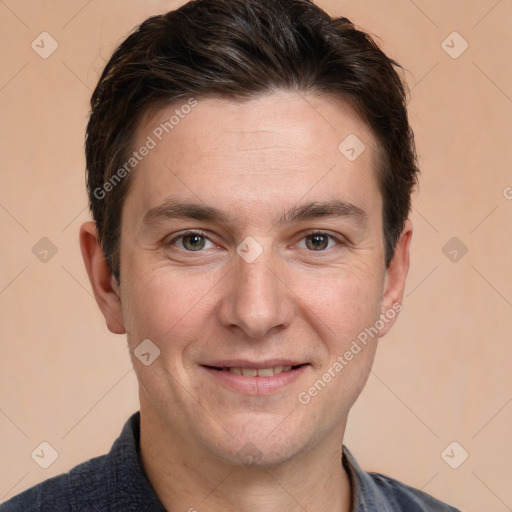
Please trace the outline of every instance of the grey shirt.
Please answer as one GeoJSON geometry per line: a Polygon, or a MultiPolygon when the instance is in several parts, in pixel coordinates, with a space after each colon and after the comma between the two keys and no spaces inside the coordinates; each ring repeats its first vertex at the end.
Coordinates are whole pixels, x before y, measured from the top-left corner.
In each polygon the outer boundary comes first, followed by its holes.
{"type": "MultiPolygon", "coordinates": [[[[140,432],[140,411],[130,417],[108,454],[91,459],[78,465],[65,474],[56,476],[28,489],[0,505],[0,512],[166,512],[145,474],[141,461],[139,448],[140,432]]],[[[425,493],[403,484],[389,477],[375,473],[367,473],[363,471],[345,446],[343,446],[342,463],[350,479],[352,490],[353,512],[460,512],[459,510],[441,502],[425,493]]]]}

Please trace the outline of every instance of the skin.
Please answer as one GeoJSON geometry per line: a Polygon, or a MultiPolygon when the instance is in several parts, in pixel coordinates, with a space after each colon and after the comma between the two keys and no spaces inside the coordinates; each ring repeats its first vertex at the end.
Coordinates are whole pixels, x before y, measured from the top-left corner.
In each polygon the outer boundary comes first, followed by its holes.
{"type": "MultiPolygon", "coordinates": [[[[166,509],[253,512],[305,510],[348,512],[351,506],[351,489],[341,462],[341,449],[348,413],[368,378],[379,337],[384,336],[397,318],[388,319],[381,330],[306,406],[297,400],[299,393],[308,390],[350,347],[353,340],[402,299],[408,268],[412,224],[407,220],[390,266],[385,269],[382,224],[382,201],[375,174],[375,140],[367,127],[349,106],[326,97],[278,92],[241,103],[217,99],[199,99],[196,107],[138,164],[122,212],[120,288],[110,273],[101,252],[94,223],[84,223],[79,234],[83,256],[95,296],[111,332],[126,334],[140,389],[142,463],[150,481],[166,509]],[[307,363],[296,380],[272,392],[262,388],[252,393],[231,389],[202,366],[207,362],[235,358],[257,361],[281,357],[307,363]],[[144,214],[171,198],[224,209],[231,217],[231,223],[191,219],[163,219],[145,225],[144,214]],[[365,211],[365,219],[351,215],[309,219],[278,224],[274,221],[288,208],[311,201],[335,200],[342,200],[365,211]],[[356,134],[367,148],[355,161],[349,161],[337,148],[349,134],[356,134]],[[146,367],[132,351],[147,338],[159,348],[161,355],[146,367]],[[260,244],[262,253],[249,264],[235,250],[249,236],[260,244]],[[310,230],[320,230],[339,239],[321,237],[321,251],[312,247],[310,230]],[[188,229],[203,231],[207,238],[175,238],[188,229]],[[242,457],[248,446],[257,454],[252,465],[242,457]],[[199,240],[200,251],[191,250],[199,240]]],[[[153,130],[175,112],[176,104],[147,115],[138,128],[134,147],[140,147],[153,130]]]]}

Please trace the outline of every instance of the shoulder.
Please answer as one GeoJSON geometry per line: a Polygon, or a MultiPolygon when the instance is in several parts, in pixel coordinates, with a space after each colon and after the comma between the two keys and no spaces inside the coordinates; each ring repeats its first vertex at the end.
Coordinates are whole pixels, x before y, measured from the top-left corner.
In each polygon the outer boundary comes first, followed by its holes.
{"type": "Polygon", "coordinates": [[[136,412],[126,422],[120,435],[115,441],[109,453],[91,459],[76,466],[67,473],[49,479],[23,492],[0,506],[0,512],[116,512],[120,510],[124,512],[166,512],[146,476],[139,456],[140,426],[140,413],[136,412]]]}
{"type": "Polygon", "coordinates": [[[419,512],[461,512],[454,507],[447,504],[420,490],[405,484],[388,476],[378,473],[367,473],[379,491],[380,496],[388,502],[392,510],[396,511],[419,512]]]}
{"type": "Polygon", "coordinates": [[[85,491],[93,496],[104,496],[107,491],[106,487],[108,481],[107,454],[89,460],[78,465],[66,473],[52,477],[24,491],[4,503],[0,504],[0,512],[70,512],[75,509],[74,505],[78,495],[85,491]]]}
{"type": "Polygon", "coordinates": [[[359,465],[345,445],[343,445],[343,451],[342,462],[351,482],[352,490],[353,512],[460,512],[459,510],[447,504],[420,490],[405,484],[391,477],[375,472],[365,472],[359,465]]]}

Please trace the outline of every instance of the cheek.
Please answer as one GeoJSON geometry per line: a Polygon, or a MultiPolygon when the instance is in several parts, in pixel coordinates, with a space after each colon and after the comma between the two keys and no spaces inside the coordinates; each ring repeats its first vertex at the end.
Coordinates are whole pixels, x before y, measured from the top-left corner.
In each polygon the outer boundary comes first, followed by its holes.
{"type": "Polygon", "coordinates": [[[374,324],[379,317],[382,290],[376,277],[369,269],[345,269],[336,268],[324,273],[307,276],[302,276],[297,285],[293,288],[296,295],[304,307],[304,314],[309,316],[314,324],[324,333],[323,337],[333,349],[340,350],[366,328],[374,324]]]}
{"type": "Polygon", "coordinates": [[[154,342],[162,351],[179,350],[186,346],[189,340],[197,338],[198,331],[204,329],[204,325],[213,307],[211,302],[216,282],[212,274],[203,275],[198,279],[184,271],[169,273],[155,269],[139,268],[132,266],[129,283],[122,298],[123,302],[123,312],[127,329],[129,345],[133,347],[142,340],[148,338],[154,342]]]}
{"type": "Polygon", "coordinates": [[[322,348],[326,349],[325,357],[320,359],[321,363],[315,376],[299,397],[300,404],[314,403],[315,407],[331,411],[331,415],[323,421],[325,428],[335,427],[354,403],[368,379],[377,346],[378,336],[374,326],[379,318],[380,308],[381,290],[375,278],[362,279],[362,274],[358,272],[343,272],[339,271],[326,278],[315,277],[316,286],[312,287],[312,282],[302,282],[300,290],[296,291],[297,295],[302,294],[304,301],[303,315],[308,317],[308,323],[313,326],[320,341],[318,353],[322,348]]]}

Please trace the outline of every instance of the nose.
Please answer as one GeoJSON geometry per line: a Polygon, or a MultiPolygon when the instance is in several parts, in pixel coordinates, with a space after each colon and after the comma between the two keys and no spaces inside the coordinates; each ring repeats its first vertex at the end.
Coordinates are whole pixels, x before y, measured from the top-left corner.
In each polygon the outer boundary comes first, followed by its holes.
{"type": "MultiPolygon", "coordinates": [[[[285,265],[274,255],[270,246],[262,243],[262,252],[254,261],[246,260],[237,253],[234,257],[233,270],[227,275],[228,283],[224,290],[219,311],[219,315],[222,325],[232,329],[236,327],[244,331],[247,337],[255,339],[260,339],[266,336],[274,329],[281,329],[289,326],[293,318],[295,311],[292,292],[285,271],[285,265]]],[[[260,243],[263,238],[257,238],[260,243]]]]}

